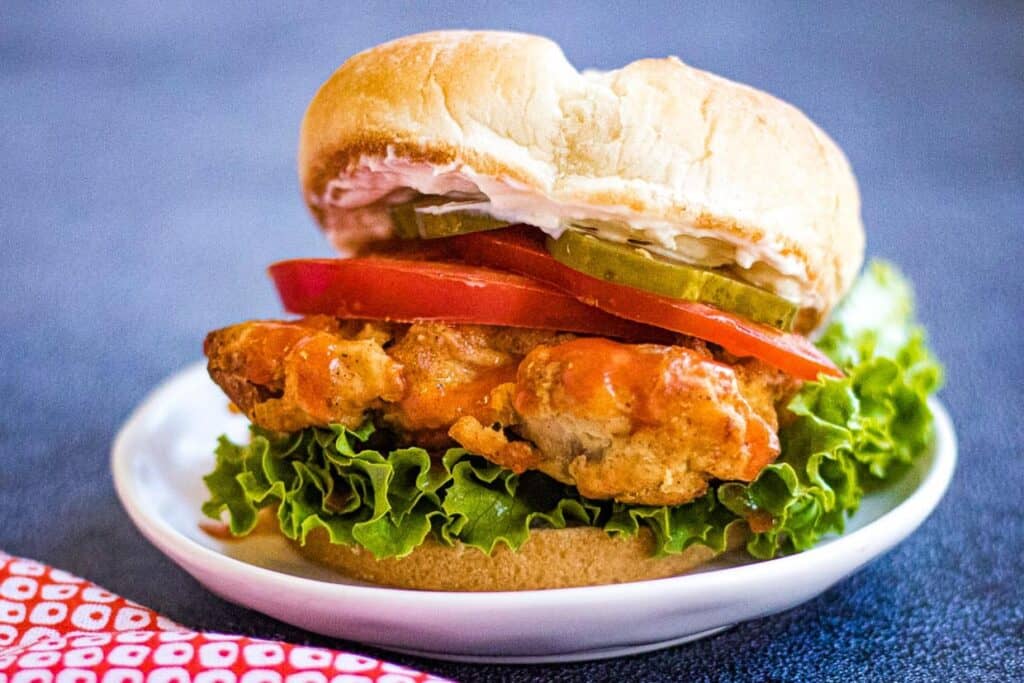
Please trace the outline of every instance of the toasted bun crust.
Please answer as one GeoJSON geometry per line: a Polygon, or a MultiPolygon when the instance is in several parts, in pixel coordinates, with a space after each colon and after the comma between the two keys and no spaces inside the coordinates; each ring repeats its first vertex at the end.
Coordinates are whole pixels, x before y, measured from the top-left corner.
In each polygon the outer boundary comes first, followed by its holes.
{"type": "MultiPolygon", "coordinates": [[[[645,529],[635,537],[627,539],[612,538],[600,529],[582,527],[557,530],[549,529],[532,530],[528,540],[515,552],[501,545],[489,556],[474,548],[459,545],[448,547],[429,539],[405,558],[378,560],[368,551],[355,547],[329,544],[327,533],[319,529],[310,534],[305,545],[294,544],[304,556],[352,578],[376,584],[413,589],[448,591],[514,591],[598,585],[669,577],[689,571],[713,558],[716,554],[705,546],[695,544],[681,554],[658,558],[653,558],[653,535],[645,529]]],[[[741,531],[730,536],[730,549],[738,548],[745,536],[741,531]]]]}
{"type": "Polygon", "coordinates": [[[555,43],[540,37],[509,33],[452,31],[413,35],[366,50],[345,62],[320,89],[308,108],[300,134],[299,165],[303,192],[316,218],[325,223],[325,194],[331,181],[365,168],[368,160],[393,160],[456,170],[473,179],[503,183],[521,195],[567,210],[576,218],[622,218],[635,235],[681,253],[684,245],[701,239],[727,244],[739,276],[800,301],[811,324],[818,322],[850,285],[862,262],[864,237],[856,182],[841,149],[799,110],[767,94],[683,64],[676,58],[641,60],[609,73],[577,72],[555,43]]]}

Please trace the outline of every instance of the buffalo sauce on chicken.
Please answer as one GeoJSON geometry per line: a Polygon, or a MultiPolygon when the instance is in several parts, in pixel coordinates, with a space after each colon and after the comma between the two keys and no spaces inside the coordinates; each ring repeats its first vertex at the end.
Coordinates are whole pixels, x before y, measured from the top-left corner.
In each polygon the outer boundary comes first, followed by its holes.
{"type": "MultiPolygon", "coordinates": [[[[779,454],[775,405],[786,387],[775,372],[758,363],[740,362],[734,365],[718,362],[701,347],[620,344],[606,339],[580,339],[553,346],[536,348],[524,359],[517,376],[514,401],[518,432],[536,447],[532,461],[525,461],[519,453],[511,464],[540,470],[561,481],[576,486],[583,496],[638,504],[673,505],[684,503],[703,495],[712,479],[749,481],[779,454]]],[[[496,455],[501,459],[505,452],[498,448],[496,455]]]]}
{"type": "MultiPolygon", "coordinates": [[[[403,397],[383,409],[384,419],[404,430],[417,431],[434,429],[446,432],[460,417],[471,416],[482,421],[491,420],[490,394],[495,387],[514,381],[519,364],[535,333],[474,326],[457,326],[422,322],[397,335],[396,341],[388,350],[389,356],[400,364],[405,385],[403,397]]],[[[553,333],[542,333],[539,339],[550,342],[558,338],[553,333]]]]}
{"type": "Polygon", "coordinates": [[[575,487],[586,497],[652,505],[680,505],[704,494],[711,479],[750,481],[779,454],[776,406],[796,388],[792,379],[754,360],[719,361],[698,342],[679,345],[634,344],[533,330],[434,323],[401,324],[348,322],[319,315],[291,322],[251,321],[210,333],[204,346],[211,376],[254,424],[280,432],[338,423],[354,428],[371,415],[396,431],[402,442],[440,450],[455,443],[515,472],[534,468],[575,487]]]}
{"type": "MultiPolygon", "coordinates": [[[[575,402],[577,414],[594,418],[629,417],[632,431],[664,423],[679,406],[671,398],[686,393],[705,393],[706,400],[720,406],[723,400],[736,400],[728,385],[735,381],[734,371],[728,366],[714,360],[706,351],[677,346],[623,344],[602,338],[584,338],[563,343],[548,350],[544,361],[559,369],[557,385],[569,402],[575,402]],[[714,389],[702,392],[701,385],[714,389]]],[[[755,454],[745,474],[756,473],[778,453],[777,439],[773,430],[761,419],[746,420],[747,444],[755,454]]],[[[536,409],[539,396],[534,383],[519,382],[515,400],[516,411],[527,415],[536,409]]],[[[736,405],[737,413],[751,413],[748,406],[736,405]]],[[[734,422],[725,421],[725,430],[731,430],[734,422]]]]}
{"type": "MultiPolygon", "coordinates": [[[[669,406],[664,399],[667,394],[677,393],[684,384],[692,384],[697,374],[709,379],[722,370],[729,372],[728,368],[691,349],[652,345],[628,345],[601,338],[582,338],[549,348],[544,361],[560,369],[556,384],[569,400],[576,403],[578,414],[596,418],[606,418],[628,415],[635,428],[661,423],[669,406]]],[[[514,403],[519,412],[528,413],[535,407],[539,398],[531,383],[521,382],[514,403]]]]}
{"type": "Polygon", "coordinates": [[[479,372],[476,378],[466,382],[454,383],[441,381],[417,384],[409,388],[397,405],[398,422],[407,429],[414,430],[447,428],[463,416],[472,416],[486,421],[490,413],[490,393],[497,386],[515,380],[516,364],[507,364],[479,372]]]}
{"type": "Polygon", "coordinates": [[[256,424],[275,431],[295,431],[308,426],[338,423],[354,429],[362,423],[365,411],[401,397],[404,387],[399,365],[387,356],[380,343],[381,332],[370,329],[343,328],[331,318],[316,316],[293,322],[257,321],[237,325],[209,334],[204,344],[210,375],[225,391],[234,404],[256,424]]]}

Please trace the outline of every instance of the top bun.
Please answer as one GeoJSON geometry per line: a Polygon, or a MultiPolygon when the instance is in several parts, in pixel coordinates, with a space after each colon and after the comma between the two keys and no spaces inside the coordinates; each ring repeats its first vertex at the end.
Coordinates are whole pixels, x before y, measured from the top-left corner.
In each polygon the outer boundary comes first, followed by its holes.
{"type": "Polygon", "coordinates": [[[862,262],[864,241],[857,184],[840,148],[799,110],[767,94],[682,64],[677,58],[639,60],[611,72],[577,72],[554,42],[536,36],[495,32],[446,31],[409,36],[367,50],[346,61],[317,92],[306,113],[300,134],[299,165],[303,194],[315,217],[340,245],[385,236],[391,231],[386,206],[422,194],[445,194],[477,201],[479,209],[506,220],[530,223],[557,235],[569,221],[587,221],[612,239],[641,241],[658,254],[707,267],[715,267],[801,304],[797,328],[805,331],[818,324],[851,284],[862,262]]]}

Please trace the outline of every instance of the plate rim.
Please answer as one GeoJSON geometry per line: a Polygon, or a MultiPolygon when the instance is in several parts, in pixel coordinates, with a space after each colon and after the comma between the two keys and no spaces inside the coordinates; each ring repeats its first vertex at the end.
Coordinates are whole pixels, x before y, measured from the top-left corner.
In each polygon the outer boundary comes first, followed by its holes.
{"type": "Polygon", "coordinates": [[[412,656],[447,661],[489,665],[535,665],[552,663],[563,664],[596,661],[644,654],[713,636],[735,627],[736,623],[729,623],[679,637],[563,652],[556,654],[514,655],[487,655],[449,651],[442,652],[402,647],[383,647],[391,651],[412,656]]]}
{"type": "Polygon", "coordinates": [[[325,590],[330,598],[363,599],[378,596],[401,600],[412,607],[427,607],[442,600],[448,608],[478,601],[485,596],[493,609],[523,604],[524,599],[539,608],[568,608],[591,604],[596,597],[607,607],[648,595],[654,586],[664,599],[701,594],[706,590],[727,591],[733,586],[749,584],[752,579],[762,583],[782,580],[792,572],[824,570],[831,560],[863,545],[862,558],[846,576],[896,546],[916,530],[936,508],[950,486],[958,458],[958,446],[954,427],[944,404],[934,396],[928,399],[935,426],[933,462],[913,491],[901,503],[862,528],[839,536],[826,545],[771,560],[651,580],[592,586],[522,591],[466,592],[430,591],[332,582],[285,573],[245,562],[207,547],[185,535],[157,514],[147,510],[131,483],[131,468],[134,452],[126,446],[132,436],[158,406],[201,373],[205,375],[205,365],[199,360],[164,379],[142,400],[121,425],[112,443],[110,462],[116,494],[133,524],[149,541],[187,572],[194,565],[207,572],[232,574],[239,579],[284,581],[283,588],[324,598],[325,590]],[[871,532],[881,523],[891,527],[880,542],[871,532]]]}

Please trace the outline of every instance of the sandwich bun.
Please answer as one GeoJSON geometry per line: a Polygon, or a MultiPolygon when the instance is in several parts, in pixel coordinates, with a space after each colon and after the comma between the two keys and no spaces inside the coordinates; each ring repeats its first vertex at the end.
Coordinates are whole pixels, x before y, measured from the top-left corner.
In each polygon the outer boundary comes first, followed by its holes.
{"type": "MultiPolygon", "coordinates": [[[[304,545],[294,542],[295,547],[307,558],[351,578],[379,585],[411,589],[443,591],[515,591],[589,586],[664,578],[688,572],[714,558],[716,553],[704,545],[693,545],[677,555],[654,557],[654,538],[649,529],[642,528],[636,536],[629,538],[612,537],[595,527],[575,527],[562,529],[534,529],[525,543],[516,552],[501,544],[489,555],[461,544],[449,547],[429,538],[404,558],[376,559],[372,553],[360,547],[331,544],[325,531],[318,529],[310,533],[304,545]]],[[[728,539],[728,549],[737,549],[746,537],[745,529],[734,527],[728,539]]]]}
{"type": "Polygon", "coordinates": [[[849,287],[863,260],[864,238],[857,185],[846,158],[836,144],[799,110],[769,95],[683,64],[678,58],[644,59],[610,72],[577,71],[554,42],[537,36],[494,32],[447,31],[413,35],[369,49],[347,60],[316,93],[302,123],[298,160],[303,194],[314,216],[339,244],[353,237],[378,238],[388,233],[387,205],[422,193],[481,197],[481,210],[504,220],[529,223],[556,235],[571,221],[594,221],[610,240],[638,239],[659,255],[724,271],[800,304],[798,330],[816,327],[849,287]]]}

